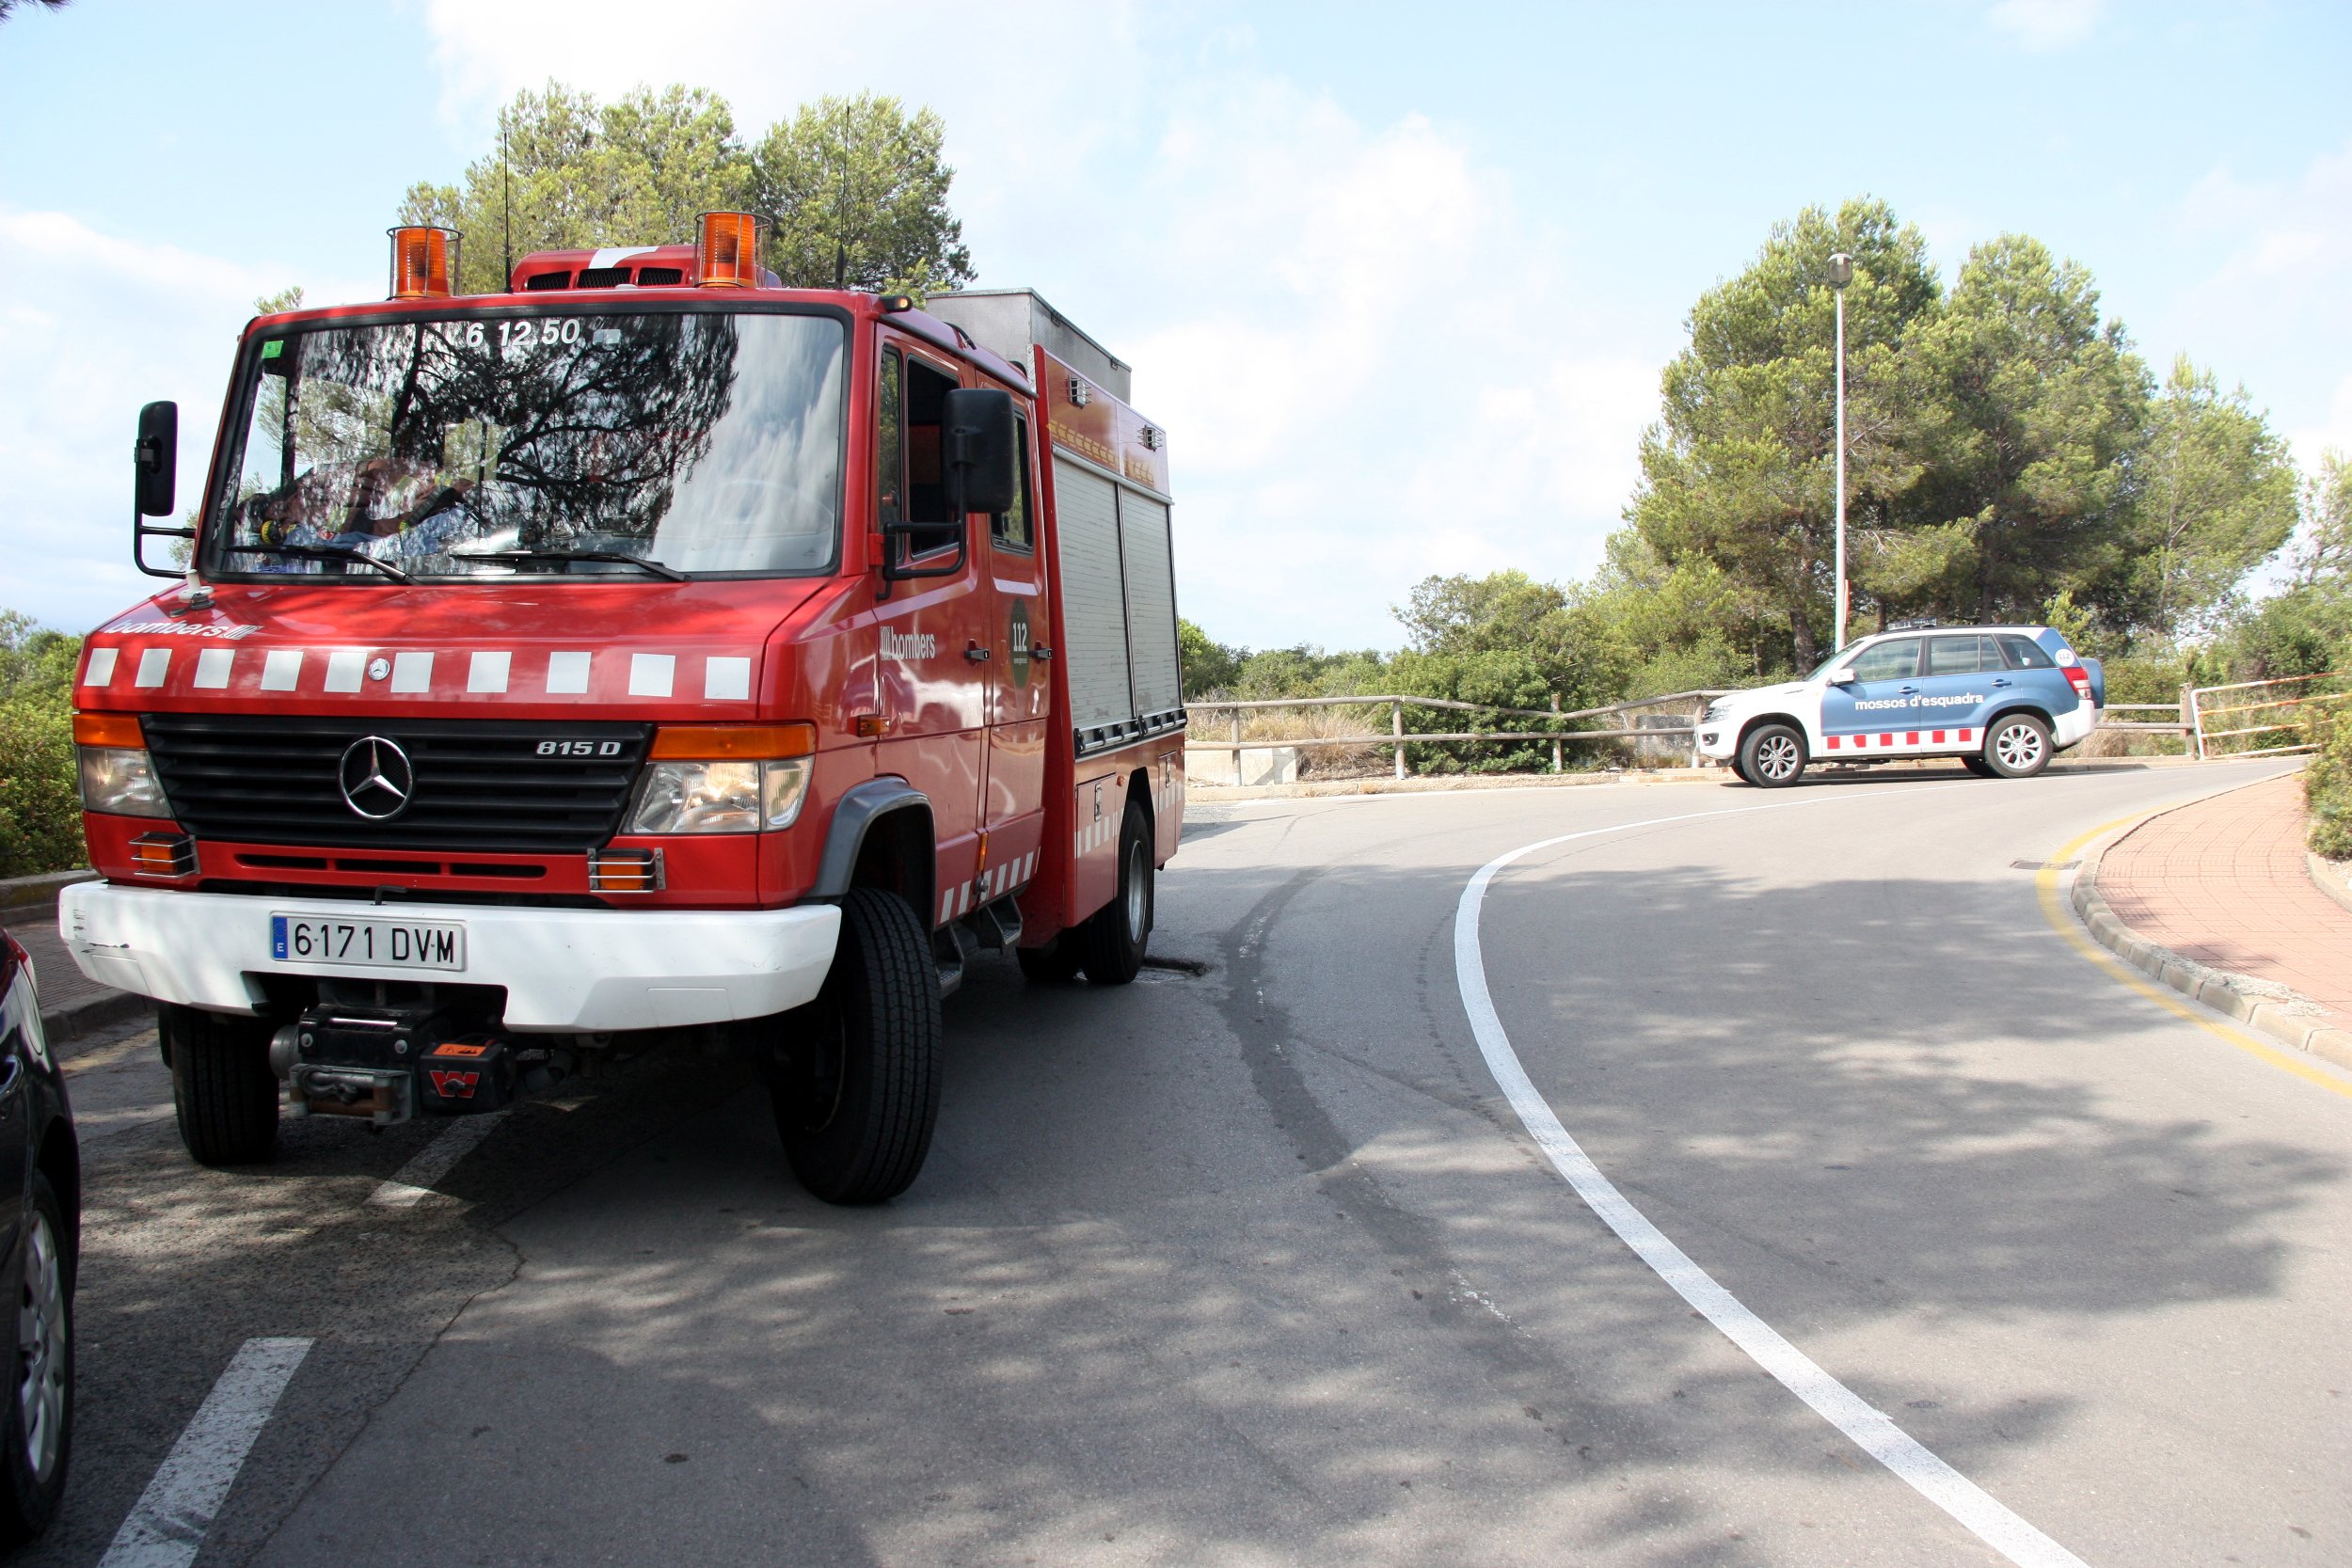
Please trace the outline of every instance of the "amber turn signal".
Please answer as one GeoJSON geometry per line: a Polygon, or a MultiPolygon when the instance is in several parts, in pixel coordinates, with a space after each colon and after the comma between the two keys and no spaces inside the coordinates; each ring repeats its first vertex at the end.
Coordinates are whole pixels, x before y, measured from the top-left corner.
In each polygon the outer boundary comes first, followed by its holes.
{"type": "Polygon", "coordinates": [[[652,758],[665,760],[759,760],[790,758],[812,754],[816,749],[816,729],[810,722],[776,724],[725,725],[664,725],[656,732],[651,752],[652,758]]]}
{"type": "Polygon", "coordinates": [[[80,745],[129,749],[143,749],[145,743],[139,719],[135,714],[104,712],[76,712],[72,719],[73,740],[80,745]]]}

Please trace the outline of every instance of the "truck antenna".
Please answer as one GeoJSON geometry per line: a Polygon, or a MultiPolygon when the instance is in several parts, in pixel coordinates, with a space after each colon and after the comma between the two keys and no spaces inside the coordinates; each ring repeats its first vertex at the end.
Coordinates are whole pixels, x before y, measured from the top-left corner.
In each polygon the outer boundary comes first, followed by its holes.
{"type": "Polygon", "coordinates": [[[502,201],[502,258],[501,293],[511,281],[513,271],[511,227],[511,177],[508,154],[507,111],[501,107],[499,123],[502,201]]]}

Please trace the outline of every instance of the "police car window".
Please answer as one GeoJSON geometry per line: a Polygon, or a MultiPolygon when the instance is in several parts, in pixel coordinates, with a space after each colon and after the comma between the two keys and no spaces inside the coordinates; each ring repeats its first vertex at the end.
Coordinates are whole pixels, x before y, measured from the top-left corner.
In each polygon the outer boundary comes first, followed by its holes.
{"type": "Polygon", "coordinates": [[[2000,655],[1986,637],[1937,637],[1929,641],[1927,673],[1930,676],[1968,674],[2004,668],[2000,655]]]}
{"type": "Polygon", "coordinates": [[[1854,678],[1861,681],[1885,680],[1910,677],[1917,673],[1920,647],[1919,639],[1901,639],[1871,646],[1854,658],[1854,678]]]}
{"type": "Polygon", "coordinates": [[[2009,668],[2038,669],[2054,667],[2054,661],[2049,655],[2029,638],[2016,635],[2006,635],[1997,639],[2000,648],[2008,657],[2009,668]]]}

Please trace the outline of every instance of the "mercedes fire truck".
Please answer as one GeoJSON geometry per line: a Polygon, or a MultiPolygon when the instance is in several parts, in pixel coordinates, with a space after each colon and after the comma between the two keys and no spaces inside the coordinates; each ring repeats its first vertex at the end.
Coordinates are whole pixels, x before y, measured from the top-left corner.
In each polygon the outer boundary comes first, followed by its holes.
{"type": "Polygon", "coordinates": [[[496,295],[453,294],[454,234],[396,229],[388,299],[258,317],[245,330],[192,527],[148,523],[174,514],[175,405],[149,404],[138,420],[134,558],[172,587],[92,633],[77,675],[74,726],[93,880],[63,895],[60,931],[91,979],[154,999],[185,1147],[208,1165],[266,1161],[282,1114],[373,1121],[489,1111],[616,1053],[679,1037],[749,1052],[762,1069],[793,1171],[820,1198],[872,1203],[904,1191],[925,1160],[938,1109],[941,1003],[984,950],[1011,953],[1032,980],[1122,986],[1137,974],[1152,925],[1153,872],[1177,850],[1185,781],[1166,433],[1129,406],[1129,368],[1026,290],[913,298],[784,288],[759,265],[760,219],[708,214],[692,244],[528,255],[496,295]],[[151,563],[154,535],[177,536],[180,562],[151,563]]]}

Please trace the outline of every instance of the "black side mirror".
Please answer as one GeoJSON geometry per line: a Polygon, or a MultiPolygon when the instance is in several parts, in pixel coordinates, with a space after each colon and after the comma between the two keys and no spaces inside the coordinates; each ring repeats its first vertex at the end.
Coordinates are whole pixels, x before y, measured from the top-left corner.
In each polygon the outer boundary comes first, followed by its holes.
{"type": "Polygon", "coordinates": [[[1018,459],[1014,409],[1010,394],[1001,390],[959,388],[945,393],[942,420],[943,453],[949,495],[960,521],[964,514],[978,512],[993,515],[1009,510],[1018,500],[1018,459]]]}
{"type": "Polygon", "coordinates": [[[156,527],[146,524],[145,517],[172,515],[175,504],[177,449],[177,403],[161,401],[146,404],[140,411],[135,451],[134,564],[149,576],[178,578],[183,575],[181,570],[151,566],[144,558],[144,542],[151,535],[194,540],[197,530],[185,527],[156,527]]]}
{"type": "Polygon", "coordinates": [[[147,404],[140,411],[135,451],[136,512],[143,516],[169,515],[174,511],[177,448],[177,403],[165,401],[147,404]]]}

